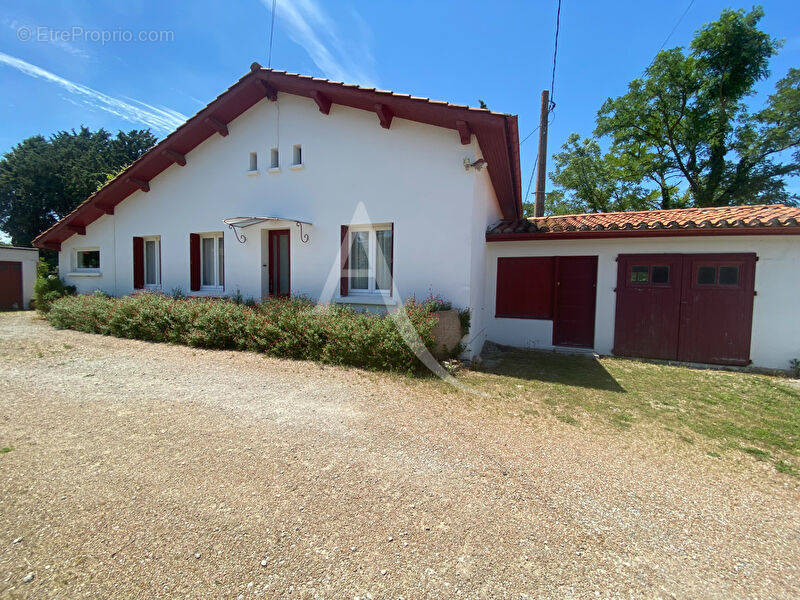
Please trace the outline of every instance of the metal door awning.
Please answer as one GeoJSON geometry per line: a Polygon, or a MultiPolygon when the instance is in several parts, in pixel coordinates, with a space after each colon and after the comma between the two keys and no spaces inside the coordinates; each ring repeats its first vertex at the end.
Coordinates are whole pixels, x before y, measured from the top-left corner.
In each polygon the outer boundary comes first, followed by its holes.
{"type": "Polygon", "coordinates": [[[268,217],[252,217],[235,217],[223,219],[223,223],[227,225],[233,230],[237,240],[241,243],[245,243],[248,239],[242,230],[247,227],[271,221],[287,221],[294,222],[299,229],[300,242],[307,243],[309,239],[308,233],[303,233],[303,225],[314,225],[309,221],[294,218],[276,217],[272,216],[268,217]]]}

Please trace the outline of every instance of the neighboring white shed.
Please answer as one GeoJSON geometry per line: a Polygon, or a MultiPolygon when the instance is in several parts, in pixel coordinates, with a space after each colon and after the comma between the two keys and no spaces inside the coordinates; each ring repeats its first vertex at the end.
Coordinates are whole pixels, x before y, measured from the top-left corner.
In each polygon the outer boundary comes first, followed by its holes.
{"type": "Polygon", "coordinates": [[[36,277],[36,269],[39,258],[39,251],[35,248],[28,248],[4,246],[0,246],[0,310],[13,309],[24,309],[29,307],[33,294],[34,285],[36,277]]]}

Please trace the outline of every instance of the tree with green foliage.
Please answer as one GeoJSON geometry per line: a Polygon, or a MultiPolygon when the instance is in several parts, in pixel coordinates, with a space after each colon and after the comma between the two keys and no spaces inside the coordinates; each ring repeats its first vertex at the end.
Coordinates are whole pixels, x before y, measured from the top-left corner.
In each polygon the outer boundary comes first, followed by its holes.
{"type": "Polygon", "coordinates": [[[120,131],[115,137],[103,129],[93,132],[82,126],[79,131],[60,131],[48,138],[39,135],[28,138],[18,144],[0,160],[0,229],[9,236],[14,246],[29,246],[34,238],[70,212],[106,182],[109,174],[115,173],[135,160],[155,144],[156,138],[147,130],[120,131]]]}
{"type": "Polygon", "coordinates": [[[607,100],[599,110],[594,137],[583,141],[574,133],[555,157],[555,168],[550,177],[576,208],[592,212],[614,210],[717,206],[797,201],[786,191],[786,177],[800,175],[800,70],[792,69],[778,84],[763,109],[752,113],[743,100],[754,94],[754,86],[769,75],[768,63],[782,44],[757,28],[764,10],[756,6],[751,12],[724,10],[719,19],[700,28],[687,51],[675,48],[659,52],[642,77],[631,82],[625,95],[607,100]],[[609,148],[602,154],[601,143],[609,148]]]}

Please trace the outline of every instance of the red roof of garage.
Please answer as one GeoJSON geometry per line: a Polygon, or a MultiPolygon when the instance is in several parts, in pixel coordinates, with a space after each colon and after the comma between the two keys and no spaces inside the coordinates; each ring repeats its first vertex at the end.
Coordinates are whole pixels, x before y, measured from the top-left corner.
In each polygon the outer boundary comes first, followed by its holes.
{"type": "Polygon", "coordinates": [[[701,208],[560,215],[502,221],[488,231],[486,237],[487,241],[506,241],[530,239],[670,236],[699,235],[762,234],[800,234],[800,208],[775,204],[701,208]]]}
{"type": "Polygon", "coordinates": [[[136,191],[149,189],[149,181],[174,164],[185,164],[187,153],[215,134],[227,135],[227,125],[260,100],[267,98],[274,100],[279,92],[303,96],[313,99],[324,114],[328,114],[331,106],[338,104],[374,112],[377,125],[390,129],[394,117],[451,129],[459,134],[462,144],[469,144],[473,133],[477,138],[503,216],[508,219],[516,219],[522,216],[517,116],[513,115],[365,87],[263,68],[254,62],[250,71],[208,105],[143,155],[64,218],[36,238],[32,244],[40,248],[59,249],[62,242],[73,235],[85,233],[85,227],[105,214],[113,214],[115,206],[136,191]]]}

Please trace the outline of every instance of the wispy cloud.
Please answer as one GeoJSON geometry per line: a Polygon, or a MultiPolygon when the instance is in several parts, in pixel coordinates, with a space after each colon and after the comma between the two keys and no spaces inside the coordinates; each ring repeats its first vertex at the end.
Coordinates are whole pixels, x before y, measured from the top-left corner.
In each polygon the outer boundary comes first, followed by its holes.
{"type": "MultiPolygon", "coordinates": [[[[287,27],[289,37],[306,51],[312,60],[325,76],[331,79],[357,84],[375,86],[377,78],[374,73],[374,59],[370,48],[371,33],[365,22],[355,10],[351,10],[350,15],[355,22],[357,35],[346,36],[347,42],[339,35],[335,21],[313,0],[277,0],[277,28],[281,23],[287,27]]],[[[261,0],[262,4],[269,10],[273,9],[271,0],[261,0]]]]}
{"type": "MultiPolygon", "coordinates": [[[[45,42],[49,43],[74,56],[86,59],[90,58],[89,53],[82,49],[64,40],[51,36],[43,36],[45,42]]],[[[8,27],[17,33],[18,38],[21,32],[33,35],[38,29],[38,27],[29,23],[24,23],[14,19],[3,18],[3,23],[8,27]]]]}
{"type": "Polygon", "coordinates": [[[44,80],[57,85],[70,94],[75,101],[90,108],[105,111],[127,121],[138,124],[142,124],[156,131],[167,133],[172,131],[185,122],[188,117],[176,111],[163,107],[156,106],[133,99],[129,102],[108,95],[88,87],[75,83],[30,63],[4,53],[0,52],[0,63],[15,69],[31,77],[44,80]]]}

